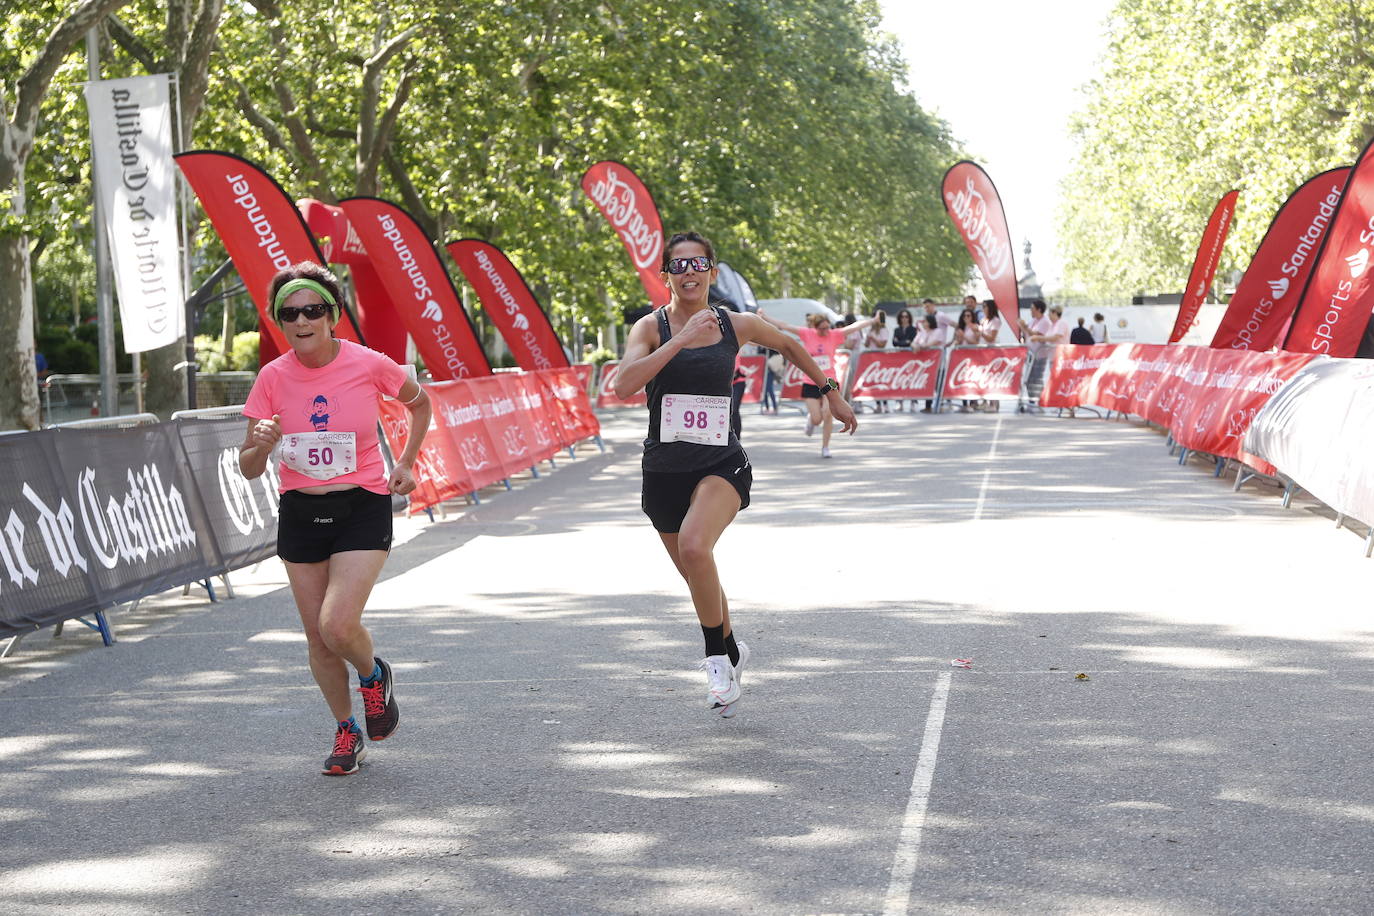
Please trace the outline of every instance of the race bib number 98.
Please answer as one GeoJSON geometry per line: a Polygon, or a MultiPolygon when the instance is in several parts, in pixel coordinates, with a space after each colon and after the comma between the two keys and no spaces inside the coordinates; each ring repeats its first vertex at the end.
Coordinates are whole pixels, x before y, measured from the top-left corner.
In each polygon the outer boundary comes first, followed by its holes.
{"type": "Polygon", "coordinates": [[[716,446],[725,446],[729,444],[731,398],[726,396],[684,395],[666,394],[662,400],[659,441],[663,442],[684,441],[716,446]]]}
{"type": "Polygon", "coordinates": [[[297,472],[315,479],[326,480],[354,472],[357,466],[355,436],[354,432],[313,432],[284,435],[282,439],[282,462],[297,472]]]}

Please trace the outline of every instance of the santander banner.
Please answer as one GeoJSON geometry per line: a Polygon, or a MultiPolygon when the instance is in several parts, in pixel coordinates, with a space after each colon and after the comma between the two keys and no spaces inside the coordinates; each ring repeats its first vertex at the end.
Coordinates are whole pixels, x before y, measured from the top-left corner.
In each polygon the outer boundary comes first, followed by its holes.
{"type": "Polygon", "coordinates": [[[1212,348],[1263,351],[1275,346],[1285,325],[1292,315],[1316,261],[1316,256],[1340,199],[1350,168],[1342,167],[1324,172],[1310,179],[1293,192],[1274,217],[1232,299],[1211,343],[1212,348]]]}
{"type": "Polygon", "coordinates": [[[1168,342],[1172,344],[1178,342],[1192,326],[1205,296],[1212,284],[1239,193],[1236,189],[1222,196],[1215,206],[1202,237],[1189,278],[1187,287],[1182,297],[1178,314],[1168,342]]]}
{"type": "Polygon", "coordinates": [[[972,399],[976,398],[1011,399],[1020,397],[1027,356],[1026,347],[975,347],[954,349],[950,352],[948,369],[942,394],[942,399],[972,399]]]}
{"type": "Polygon", "coordinates": [[[865,351],[860,354],[855,366],[851,398],[894,399],[935,398],[937,378],[943,351],[938,349],[925,349],[918,351],[865,351]]]}
{"type": "MultiPolygon", "coordinates": [[[[279,353],[290,349],[278,325],[272,320],[267,295],[270,282],[277,272],[304,260],[326,263],[298,210],[277,183],[253,163],[232,154],[214,151],[194,151],[177,154],[174,158],[203,207],[259,311],[261,323],[279,353]]],[[[360,339],[346,306],[345,317],[334,330],[337,337],[356,341],[360,339]]]]}
{"type": "Polygon", "coordinates": [[[659,276],[664,245],[662,225],[656,206],[649,192],[631,169],[621,163],[606,159],[591,166],[583,175],[580,186],[619,235],[637,271],[652,306],[657,307],[667,304],[670,299],[669,290],[659,276]]]}
{"type": "Polygon", "coordinates": [[[369,258],[425,364],[435,379],[447,380],[491,375],[492,371],[475,330],[434,247],[414,219],[394,203],[371,197],[360,197],[343,200],[340,205],[368,253],[369,258]]]}
{"type": "Polygon", "coordinates": [[[965,160],[955,164],[945,173],[942,184],[942,194],[946,210],[956,226],[997,305],[1002,320],[1015,330],[1017,326],[1019,298],[1013,253],[1005,214],[996,189],[987,173],[975,163],[965,160]]]}
{"type": "Polygon", "coordinates": [[[545,312],[529,289],[520,273],[498,247],[477,239],[463,239],[445,245],[480,299],[489,318],[502,334],[519,367],[528,371],[567,367],[569,363],[561,343],[545,312]]]}
{"type": "Polygon", "coordinates": [[[1370,151],[1374,144],[1373,140],[1364,149],[1350,173],[1296,311],[1283,350],[1351,358],[1355,354],[1369,321],[1374,300],[1374,272],[1368,269],[1374,242],[1374,158],[1370,151]]]}

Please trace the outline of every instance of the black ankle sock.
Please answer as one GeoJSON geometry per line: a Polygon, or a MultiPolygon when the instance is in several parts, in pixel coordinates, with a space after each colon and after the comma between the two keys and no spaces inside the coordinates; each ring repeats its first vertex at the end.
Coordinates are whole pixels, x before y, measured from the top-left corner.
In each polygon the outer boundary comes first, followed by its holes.
{"type": "Polygon", "coordinates": [[[728,655],[732,665],[737,666],[739,663],[740,655],[733,631],[724,637],[727,656],[728,655]]]}
{"type": "Polygon", "coordinates": [[[727,655],[726,640],[724,634],[724,623],[713,627],[701,626],[705,642],[705,656],[727,655]]]}

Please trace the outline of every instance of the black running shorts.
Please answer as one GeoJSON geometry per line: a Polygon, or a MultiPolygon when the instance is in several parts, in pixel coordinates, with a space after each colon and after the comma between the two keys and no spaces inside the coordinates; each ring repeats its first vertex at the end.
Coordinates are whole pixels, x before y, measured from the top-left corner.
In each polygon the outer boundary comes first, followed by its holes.
{"type": "Polygon", "coordinates": [[[327,494],[307,494],[296,491],[284,492],[280,499],[277,553],[285,561],[299,563],[325,562],[334,553],[357,550],[376,550],[389,551],[393,534],[391,496],[356,487],[327,494]]]}
{"type": "Polygon", "coordinates": [[[690,507],[691,498],[699,482],[710,475],[723,478],[735,488],[739,496],[741,510],[749,506],[752,481],[752,470],[746,453],[742,449],[721,462],[702,469],[686,472],[643,472],[641,507],[657,531],[664,533],[677,533],[690,507]]]}
{"type": "Polygon", "coordinates": [[[822,394],[819,386],[809,383],[803,383],[801,386],[801,395],[803,399],[822,399],[822,394]]]}

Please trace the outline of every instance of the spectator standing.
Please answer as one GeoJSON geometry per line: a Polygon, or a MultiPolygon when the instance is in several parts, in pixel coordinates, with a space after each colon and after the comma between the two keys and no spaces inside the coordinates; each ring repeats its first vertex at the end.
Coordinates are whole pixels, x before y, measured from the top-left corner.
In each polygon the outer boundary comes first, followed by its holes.
{"type": "Polygon", "coordinates": [[[1091,345],[1095,343],[1094,335],[1085,325],[1085,318],[1079,317],[1077,326],[1071,330],[1069,337],[1069,343],[1076,345],[1091,345]]]}
{"type": "Polygon", "coordinates": [[[1108,343],[1108,334],[1106,322],[1103,313],[1094,313],[1092,326],[1088,327],[1093,338],[1093,342],[1097,344],[1103,344],[1108,343]]]}
{"type": "MultiPolygon", "coordinates": [[[[948,333],[945,327],[941,326],[936,316],[928,314],[922,316],[922,320],[912,344],[911,349],[915,351],[926,349],[942,349],[946,347],[948,342],[948,333]]],[[[933,399],[927,399],[921,413],[931,413],[933,408],[933,399]]]]}
{"type": "Polygon", "coordinates": [[[781,369],[785,370],[785,359],[776,351],[764,348],[762,352],[765,358],[765,371],[760,410],[761,414],[776,414],[778,409],[778,398],[773,386],[775,382],[781,374],[773,372],[775,364],[781,369]]]}
{"type": "MultiPolygon", "coordinates": [[[[870,326],[863,337],[863,350],[886,350],[892,334],[886,324],[886,311],[879,310],[875,313],[876,323],[870,326]]],[[[889,412],[888,399],[875,399],[874,409],[876,413],[889,412]]]]}
{"type": "Polygon", "coordinates": [[[1027,412],[1040,412],[1038,401],[1043,385],[1043,379],[1050,346],[1048,335],[1054,325],[1047,315],[1047,308],[1043,299],[1036,298],[1031,303],[1031,320],[1028,324],[1023,318],[1019,323],[1027,343],[1030,366],[1026,384],[1028,402],[1027,412]]]}
{"type": "Polygon", "coordinates": [[[926,317],[933,317],[942,329],[951,327],[954,323],[947,314],[938,310],[933,300],[929,298],[925,298],[922,303],[923,312],[926,317]]]}
{"type": "MultiPolygon", "coordinates": [[[[975,309],[971,306],[965,305],[961,312],[956,324],[954,346],[958,347],[967,346],[979,346],[982,341],[979,325],[977,321],[975,309]]],[[[964,399],[960,408],[960,412],[970,412],[974,407],[976,402],[971,399],[964,399]]],[[[966,301],[971,298],[966,296],[966,301]]]]}
{"type": "MultiPolygon", "coordinates": [[[[995,346],[1002,324],[999,310],[994,300],[985,300],[983,308],[985,318],[979,325],[980,343],[985,346],[995,346]]],[[[1000,400],[981,400],[979,407],[986,412],[997,412],[1000,408],[1000,400]]]]}
{"type": "Polygon", "coordinates": [[[975,321],[981,323],[982,315],[978,300],[974,295],[966,295],[963,299],[962,308],[972,309],[974,315],[975,321]]]}
{"type": "MultiPolygon", "coordinates": [[[[917,334],[917,329],[913,321],[911,313],[908,309],[903,308],[897,313],[896,326],[893,330],[891,343],[893,348],[904,350],[913,349],[913,344],[917,334]]],[[[903,410],[905,402],[898,401],[898,411],[903,410]]],[[[910,402],[914,411],[914,402],[910,402]]]]}

